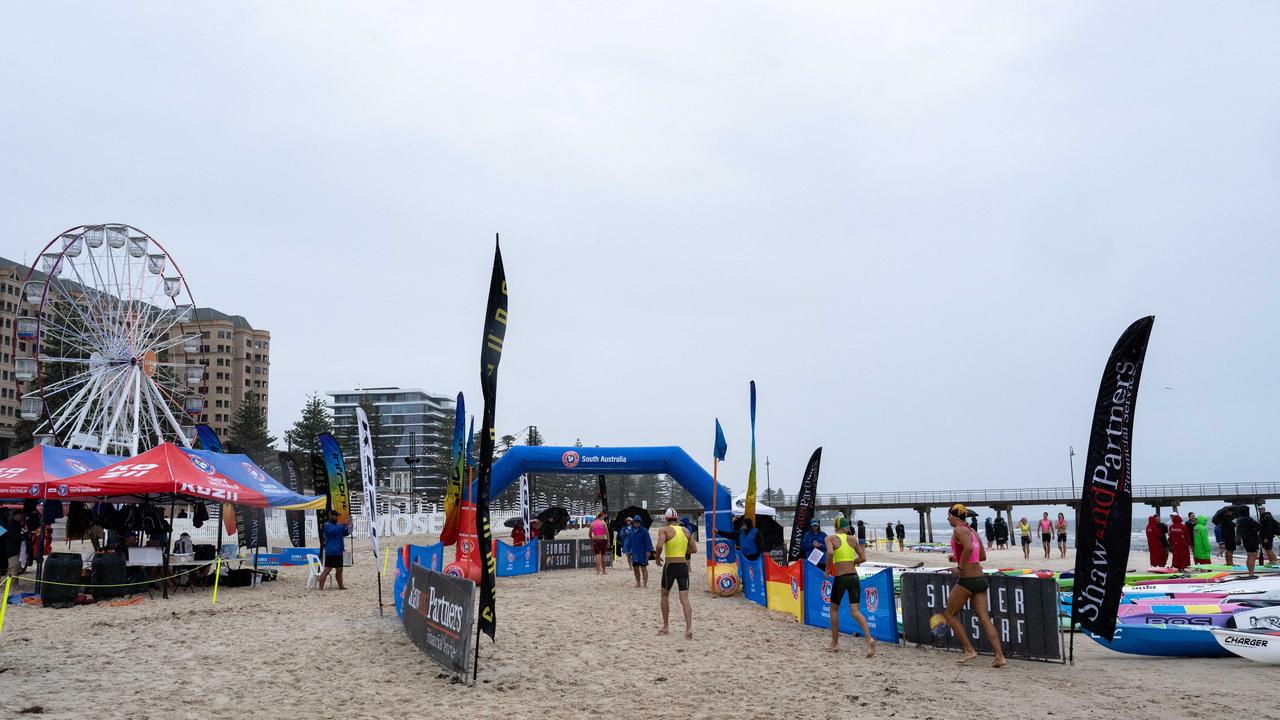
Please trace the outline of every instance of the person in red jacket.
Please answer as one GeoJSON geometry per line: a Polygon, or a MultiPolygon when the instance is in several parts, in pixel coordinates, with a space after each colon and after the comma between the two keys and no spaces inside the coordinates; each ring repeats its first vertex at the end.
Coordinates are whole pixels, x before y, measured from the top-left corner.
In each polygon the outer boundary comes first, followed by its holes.
{"type": "Polygon", "coordinates": [[[1190,534],[1188,527],[1184,524],[1180,515],[1174,512],[1171,517],[1171,524],[1168,531],[1168,536],[1172,557],[1171,565],[1181,571],[1186,569],[1191,563],[1189,548],[1190,534]]]}
{"type": "Polygon", "coordinates": [[[1165,537],[1158,515],[1150,515],[1145,533],[1149,550],[1150,563],[1152,567],[1164,567],[1168,560],[1168,550],[1165,537]]]}

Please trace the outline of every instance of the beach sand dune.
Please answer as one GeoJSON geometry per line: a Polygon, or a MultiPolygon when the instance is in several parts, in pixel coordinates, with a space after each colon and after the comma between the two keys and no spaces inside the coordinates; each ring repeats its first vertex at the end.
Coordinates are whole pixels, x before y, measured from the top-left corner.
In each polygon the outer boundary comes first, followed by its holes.
{"type": "MultiPolygon", "coordinates": [[[[378,617],[375,564],[365,544],[357,542],[357,566],[348,569],[349,591],[307,591],[303,568],[284,568],[279,581],[256,588],[222,588],[215,607],[208,591],[145,600],[135,607],[87,606],[64,610],[11,606],[0,641],[0,704],[8,716],[31,706],[42,706],[46,718],[172,718],[312,717],[317,718],[677,717],[936,718],[1000,716],[1073,718],[1162,715],[1213,716],[1229,705],[1254,717],[1279,717],[1273,695],[1274,669],[1241,659],[1185,660],[1127,657],[1108,652],[1086,638],[1077,638],[1075,666],[1013,660],[1004,670],[994,671],[983,662],[959,667],[954,652],[882,645],[875,659],[862,658],[860,638],[844,638],[840,655],[823,653],[828,634],[738,598],[716,599],[695,585],[695,640],[683,639],[678,604],[673,609],[673,634],[659,637],[657,573],[648,590],[634,590],[629,572],[619,567],[603,578],[586,569],[499,579],[497,645],[482,639],[478,683],[473,689],[450,680],[407,639],[390,604],[391,580],[384,580],[386,615],[378,617]]],[[[874,560],[946,562],[941,555],[876,552],[874,560]]],[[[1026,565],[1018,551],[992,553],[992,566],[1026,565]]]]}

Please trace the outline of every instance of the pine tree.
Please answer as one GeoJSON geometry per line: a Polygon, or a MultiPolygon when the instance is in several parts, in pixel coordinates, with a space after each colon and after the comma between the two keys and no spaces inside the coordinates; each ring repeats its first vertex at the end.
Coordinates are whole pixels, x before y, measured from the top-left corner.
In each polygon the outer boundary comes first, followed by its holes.
{"type": "Polygon", "coordinates": [[[303,408],[300,418],[285,435],[285,440],[304,474],[304,483],[314,476],[311,457],[315,448],[315,438],[323,432],[333,433],[333,421],[327,402],[315,394],[311,394],[303,408]]]}
{"type": "Polygon", "coordinates": [[[248,455],[254,462],[260,465],[268,463],[274,454],[276,438],[269,434],[266,413],[262,407],[257,393],[248,392],[233,417],[228,436],[228,444],[238,452],[248,455]]]}

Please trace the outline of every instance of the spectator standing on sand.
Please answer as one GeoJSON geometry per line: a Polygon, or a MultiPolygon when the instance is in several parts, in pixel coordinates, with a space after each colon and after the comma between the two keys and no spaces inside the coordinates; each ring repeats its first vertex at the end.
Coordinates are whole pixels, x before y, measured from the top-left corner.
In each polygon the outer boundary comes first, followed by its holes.
{"type": "Polygon", "coordinates": [[[857,538],[860,545],[865,548],[867,544],[866,535],[866,528],[862,520],[858,520],[856,524],[857,532],[857,538]]]}
{"type": "Polygon", "coordinates": [[[1243,504],[1236,507],[1237,513],[1236,526],[1239,539],[1246,553],[1246,565],[1249,575],[1253,577],[1261,542],[1261,530],[1259,522],[1250,515],[1248,506],[1243,504]]]}
{"type": "Polygon", "coordinates": [[[346,590],[343,580],[343,564],[345,548],[344,538],[350,535],[350,524],[338,523],[339,513],[335,510],[330,510],[329,519],[323,526],[324,546],[324,564],[325,568],[318,578],[318,589],[323,591],[326,580],[333,571],[339,590],[346,590]]]}
{"type": "Polygon", "coordinates": [[[1193,553],[1195,564],[1202,565],[1212,564],[1212,546],[1208,531],[1209,516],[1201,516],[1196,519],[1196,524],[1192,528],[1193,553]]]}
{"type": "Polygon", "coordinates": [[[1237,548],[1237,537],[1235,521],[1236,511],[1234,506],[1228,505],[1216,512],[1211,520],[1220,530],[1221,542],[1224,552],[1225,564],[1233,565],[1234,553],[1237,548]]]}
{"type": "Polygon", "coordinates": [[[899,521],[895,527],[895,532],[898,543],[899,551],[904,553],[905,549],[904,545],[905,533],[905,526],[899,521]]]}
{"type": "Polygon", "coordinates": [[[606,574],[605,561],[605,555],[609,550],[609,533],[603,512],[599,512],[590,525],[590,537],[595,558],[595,573],[601,575],[606,574]]]}
{"type": "Polygon", "coordinates": [[[827,566],[826,557],[826,542],[827,535],[821,530],[819,520],[815,519],[811,520],[809,529],[803,534],[800,546],[803,550],[803,558],[807,559],[815,549],[822,553],[820,559],[816,566],[825,571],[827,566]]]}
{"type": "Polygon", "coordinates": [[[1278,531],[1280,531],[1280,526],[1274,518],[1272,514],[1266,510],[1265,505],[1259,508],[1260,517],[1259,517],[1261,533],[1261,549],[1265,553],[1267,562],[1273,565],[1276,561],[1276,554],[1274,548],[1274,541],[1278,531]]]}
{"type": "Polygon", "coordinates": [[[1059,512],[1055,526],[1057,533],[1057,540],[1060,553],[1060,558],[1065,558],[1067,554],[1067,522],[1063,513],[1059,512]]]}
{"type": "Polygon", "coordinates": [[[886,547],[889,552],[892,552],[894,537],[894,531],[893,524],[890,522],[886,524],[886,547]]]}
{"type": "Polygon", "coordinates": [[[644,527],[641,516],[637,516],[628,519],[632,524],[627,537],[626,550],[636,581],[636,587],[647,588],[648,574],[648,561],[654,550],[654,546],[648,529],[644,527]]]}

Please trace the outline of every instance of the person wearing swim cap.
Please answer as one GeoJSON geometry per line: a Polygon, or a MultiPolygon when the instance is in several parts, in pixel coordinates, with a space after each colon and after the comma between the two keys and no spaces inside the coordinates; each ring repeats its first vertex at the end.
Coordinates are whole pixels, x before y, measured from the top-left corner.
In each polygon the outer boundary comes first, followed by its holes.
{"type": "Polygon", "coordinates": [[[826,538],[825,545],[829,569],[832,576],[832,588],[829,603],[829,612],[832,637],[831,643],[826,649],[830,652],[838,652],[839,626],[839,610],[842,601],[847,594],[852,616],[859,626],[866,641],[866,657],[873,657],[876,641],[871,637],[866,619],[860,612],[861,592],[857,565],[867,560],[863,547],[849,538],[850,525],[847,517],[836,517],[835,534],[826,538]]]}
{"type": "Polygon", "coordinates": [[[673,586],[678,587],[679,597],[682,606],[686,627],[685,638],[693,639],[692,622],[692,609],[689,598],[689,557],[697,554],[697,546],[690,532],[679,524],[679,516],[673,508],[668,508],[664,514],[664,518],[667,524],[659,530],[655,550],[655,561],[663,567],[660,606],[663,625],[657,634],[666,635],[669,631],[669,594],[673,586]]]}
{"type": "Polygon", "coordinates": [[[1006,665],[1007,661],[1003,655],[999,637],[989,615],[987,591],[989,584],[980,562],[986,559],[986,554],[978,535],[966,522],[968,511],[964,505],[957,503],[948,510],[947,519],[953,530],[950,558],[958,564],[950,571],[958,576],[958,582],[948,596],[946,607],[940,615],[958,639],[964,650],[964,656],[957,662],[964,663],[974,659],[978,656],[965,627],[956,615],[967,603],[972,602],[972,607],[978,618],[980,628],[993,648],[994,656],[992,667],[999,668],[1006,665]]]}

